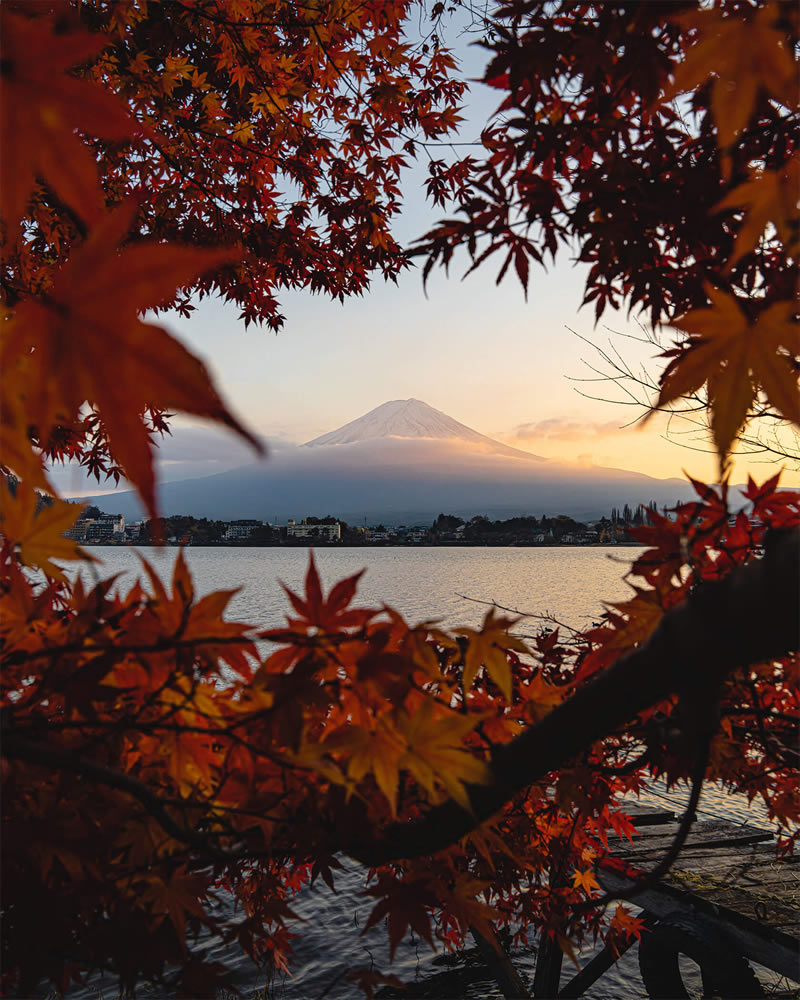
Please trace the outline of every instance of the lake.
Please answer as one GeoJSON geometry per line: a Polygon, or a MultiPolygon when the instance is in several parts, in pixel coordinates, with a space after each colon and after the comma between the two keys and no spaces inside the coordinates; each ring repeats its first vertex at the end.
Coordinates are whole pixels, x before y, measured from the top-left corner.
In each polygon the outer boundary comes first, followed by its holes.
{"type": "MultiPolygon", "coordinates": [[[[450,627],[479,624],[487,608],[477,601],[492,601],[520,612],[547,615],[580,629],[597,620],[605,601],[623,601],[630,592],[622,577],[640,549],[632,547],[543,548],[411,547],[362,548],[321,548],[314,553],[325,589],[343,577],[366,568],[355,603],[371,606],[391,605],[412,622],[435,619],[450,627]]],[[[450,960],[432,954],[425,942],[409,940],[398,949],[393,966],[389,967],[385,930],[379,926],[363,937],[359,934],[373,903],[358,895],[364,887],[363,872],[352,861],[338,882],[335,896],[321,882],[299,896],[291,906],[306,922],[298,926],[293,975],[273,981],[268,996],[287,1000],[344,1000],[361,994],[345,978],[348,968],[374,965],[424,989],[413,996],[485,998],[501,997],[495,985],[467,955],[450,960]]],[[[185,550],[198,593],[242,587],[231,603],[229,617],[264,627],[282,625],[289,606],[278,580],[301,592],[309,550],[293,548],[197,548],[185,550]]],[[[170,574],[178,549],[122,548],[106,546],[89,548],[102,565],[81,571],[88,576],[122,574],[119,585],[126,590],[141,568],[136,552],[151,561],[163,577],[170,574]]],[[[634,947],[586,994],[587,1000],[633,1000],[644,995],[634,947]]],[[[741,799],[713,789],[705,789],[699,812],[739,822],[763,822],[763,813],[741,799]]],[[[206,943],[212,958],[234,965],[237,986],[246,997],[266,985],[264,972],[212,939],[206,943]]],[[[686,796],[654,786],[644,800],[681,809],[686,796]]],[[[77,1000],[116,997],[113,982],[108,978],[103,986],[69,992],[77,1000]]],[[[521,974],[532,980],[535,958],[532,952],[512,956],[521,974]]],[[[521,622],[516,631],[535,631],[540,621],[521,622]]],[[[573,974],[569,961],[564,961],[564,982],[573,974]]],[[[145,986],[140,996],[153,996],[145,986]]]]}
{"type": "MultiPolygon", "coordinates": [[[[322,582],[327,588],[344,577],[364,569],[356,601],[363,606],[389,604],[413,622],[437,618],[449,626],[478,624],[487,610],[473,601],[489,601],[534,614],[550,613],[578,628],[602,612],[602,601],[618,601],[630,591],[620,577],[640,549],[636,547],[453,547],[387,547],[321,548],[314,551],[322,582]]],[[[191,547],[185,550],[198,593],[242,587],[230,606],[229,616],[261,626],[281,625],[290,607],[278,581],[301,592],[309,558],[307,548],[191,547]]],[[[179,550],[175,548],[122,547],[105,546],[88,548],[102,563],[97,572],[103,577],[121,573],[123,589],[140,573],[139,554],[153,563],[162,577],[170,574],[179,550]]]]}

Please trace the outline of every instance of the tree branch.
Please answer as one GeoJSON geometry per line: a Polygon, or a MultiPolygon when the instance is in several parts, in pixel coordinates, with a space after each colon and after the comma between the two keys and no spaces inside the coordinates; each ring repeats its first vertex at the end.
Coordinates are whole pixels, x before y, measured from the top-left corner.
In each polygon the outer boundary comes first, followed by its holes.
{"type": "MultiPolygon", "coordinates": [[[[203,833],[183,826],[168,813],[162,801],[153,789],[130,775],[63,750],[32,741],[13,733],[5,733],[2,742],[2,753],[4,757],[41,765],[56,771],[71,771],[104,785],[121,790],[139,801],[167,834],[218,861],[230,861],[229,853],[214,846],[203,833]]],[[[188,807],[195,804],[187,802],[188,807]]]]}
{"type": "Polygon", "coordinates": [[[800,647],[800,528],[772,536],[763,558],[738,569],[721,580],[699,586],[685,603],[667,613],[648,641],[576,691],[573,697],[511,742],[495,749],[491,761],[494,779],[489,785],[468,787],[471,812],[450,800],[433,808],[417,821],[388,825],[382,836],[366,846],[362,842],[343,846],[352,857],[373,867],[394,859],[418,857],[447,847],[499,811],[516,793],[552,771],[648,707],[676,693],[691,697],[693,693],[715,688],[730,672],[767,659],[781,657],[800,647]]]}

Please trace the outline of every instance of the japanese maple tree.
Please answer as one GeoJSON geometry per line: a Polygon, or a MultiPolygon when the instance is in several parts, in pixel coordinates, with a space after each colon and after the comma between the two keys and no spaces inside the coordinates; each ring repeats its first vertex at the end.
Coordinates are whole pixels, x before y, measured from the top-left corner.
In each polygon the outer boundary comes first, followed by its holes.
{"type": "MultiPolygon", "coordinates": [[[[99,471],[122,469],[155,514],[151,441],[173,409],[208,417],[253,440],[226,405],[200,360],[142,313],[214,291],[240,302],[244,318],[280,325],[275,290],[296,285],[341,296],[364,289],[370,273],[395,274],[408,260],[389,235],[401,168],[422,141],[451,131],[463,85],[438,41],[410,42],[404,26],[417,7],[399,0],[186,0],[150,5],[95,2],[2,6],[2,194],[4,321],[0,334],[2,463],[16,478],[2,483],[0,638],[2,649],[3,992],[29,995],[44,978],[61,990],[94,969],[112,970],[127,989],[144,977],[191,997],[213,995],[227,971],[197,944],[208,931],[281,969],[292,961],[293,897],[317,877],[333,889],[342,852],[364,863],[371,927],[386,919],[392,954],[409,929],[431,944],[458,946],[470,930],[489,942],[505,927],[520,941],[543,928],[563,945],[600,932],[621,947],[641,930],[623,904],[606,914],[595,873],[613,834],[636,833],[618,798],[656,776],[692,783],[694,804],[704,779],[761,798],[787,851],[797,838],[797,638],[799,494],[750,481],[741,502],[727,488],[695,483],[698,499],[640,528],[634,593],[584,634],[560,628],[521,639],[518,620],[492,608],[479,630],[413,626],[391,609],[357,606],[358,574],[324,592],[313,561],[283,628],[264,631],[225,617],[233,591],[198,596],[182,554],[168,583],[144,560],[141,581],[123,594],[111,579],[88,584],[67,565],[89,557],[64,535],[79,511],[59,498],[42,505],[46,457],[71,456],[99,471]]],[[[432,167],[432,194],[460,197],[463,216],[442,222],[424,244],[431,266],[465,245],[477,264],[496,251],[527,286],[529,263],[571,241],[592,265],[586,297],[599,309],[626,301],[680,331],[663,369],[661,404],[687,391],[707,392],[713,438],[723,469],[735,435],[757,404],[797,422],[797,314],[792,294],[798,238],[794,8],[784,4],[519,3],[497,10],[488,77],[502,97],[501,116],[484,131],[485,158],[432,167]]],[[[353,970],[353,980],[369,993],[381,977],[375,970],[353,970]]],[[[666,870],[688,829],[688,822],[656,873],[666,870]]]]}
{"type": "Polygon", "coordinates": [[[800,22],[795,4],[725,1],[703,6],[693,2],[594,3],[511,0],[501,4],[491,25],[490,59],[484,81],[498,90],[499,108],[481,137],[486,154],[460,173],[458,216],[442,221],[420,243],[427,274],[437,262],[448,265],[458,247],[466,247],[474,269],[496,254],[502,262],[498,283],[512,265],[527,292],[531,266],[570,248],[589,267],[584,300],[600,319],[607,307],[637,309],[657,327],[669,324],[680,332],[662,374],[658,407],[699,389],[706,393],[713,441],[723,461],[747,417],[759,412],[796,423],[799,415],[797,389],[796,261],[800,243],[797,209],[800,158],[796,52],[800,22]]]}
{"type": "MultiPolygon", "coordinates": [[[[392,236],[391,225],[401,206],[399,180],[403,169],[433,141],[454,131],[465,82],[453,73],[454,58],[435,38],[425,41],[406,29],[418,8],[414,0],[337,0],[298,5],[280,0],[186,0],[148,5],[107,0],[48,8],[47,4],[4,3],[3,30],[10,56],[3,74],[2,142],[4,243],[2,285],[9,306],[41,292],[105,209],[126,205],[120,241],[145,244],[140,259],[155,242],[229,251],[227,267],[215,256],[171,287],[140,288],[138,309],[171,305],[189,315],[192,295],[215,293],[240,306],[242,318],[279,329],[283,322],[278,297],[282,288],[302,288],[336,297],[364,293],[375,274],[394,279],[409,261],[392,236]]],[[[78,458],[94,473],[131,472],[115,447],[108,449],[108,411],[102,420],[93,408],[45,428],[36,419],[37,443],[56,458],[78,458]]],[[[164,430],[162,401],[153,396],[146,424],[151,433],[164,430]]],[[[106,311],[108,303],[95,296],[95,308],[106,311]]],[[[92,353],[72,351],[79,364],[92,353]]]]}

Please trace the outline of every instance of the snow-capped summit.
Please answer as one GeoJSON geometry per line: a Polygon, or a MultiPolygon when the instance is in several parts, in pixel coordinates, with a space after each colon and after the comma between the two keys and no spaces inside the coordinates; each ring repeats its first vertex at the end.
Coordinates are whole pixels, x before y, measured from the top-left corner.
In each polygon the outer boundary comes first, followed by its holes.
{"type": "Polygon", "coordinates": [[[331,446],[346,445],[383,438],[412,439],[432,439],[464,442],[479,447],[480,450],[534,459],[532,454],[514,449],[474,430],[421,400],[411,399],[387,401],[360,417],[332,431],[307,442],[303,447],[331,446]]]}
{"type": "MultiPolygon", "coordinates": [[[[254,463],[214,475],[163,484],[159,503],[167,515],[191,512],[194,516],[218,519],[271,517],[277,523],[288,517],[331,514],[354,524],[364,519],[389,524],[428,524],[442,511],[468,519],[477,513],[501,517],[548,512],[564,513],[584,521],[627,503],[656,501],[659,505],[689,496],[689,488],[683,480],[658,480],[633,472],[552,461],[510,447],[472,429],[417,399],[388,401],[359,418],[302,446],[275,450],[266,463],[254,463]]],[[[106,511],[134,518],[144,516],[139,499],[131,492],[82,498],[106,511]]]]}

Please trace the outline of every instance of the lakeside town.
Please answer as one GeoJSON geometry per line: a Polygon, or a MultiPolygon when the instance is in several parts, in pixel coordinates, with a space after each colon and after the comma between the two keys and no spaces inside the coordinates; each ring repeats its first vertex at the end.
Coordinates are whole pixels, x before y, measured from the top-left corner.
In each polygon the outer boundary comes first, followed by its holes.
{"type": "Polygon", "coordinates": [[[608,545],[634,542],[629,530],[649,521],[651,512],[657,509],[654,501],[648,505],[624,506],[597,520],[584,523],[562,514],[551,517],[519,516],[495,521],[481,514],[467,520],[452,514],[441,513],[430,525],[353,525],[329,515],[324,517],[310,516],[280,524],[255,519],[215,520],[184,515],[128,523],[122,514],[105,513],[92,506],[85,508],[67,535],[74,540],[91,545],[121,544],[150,545],[158,535],[168,544],[206,546],[306,546],[310,544],[327,546],[414,545],[519,546],[608,545]]]}

